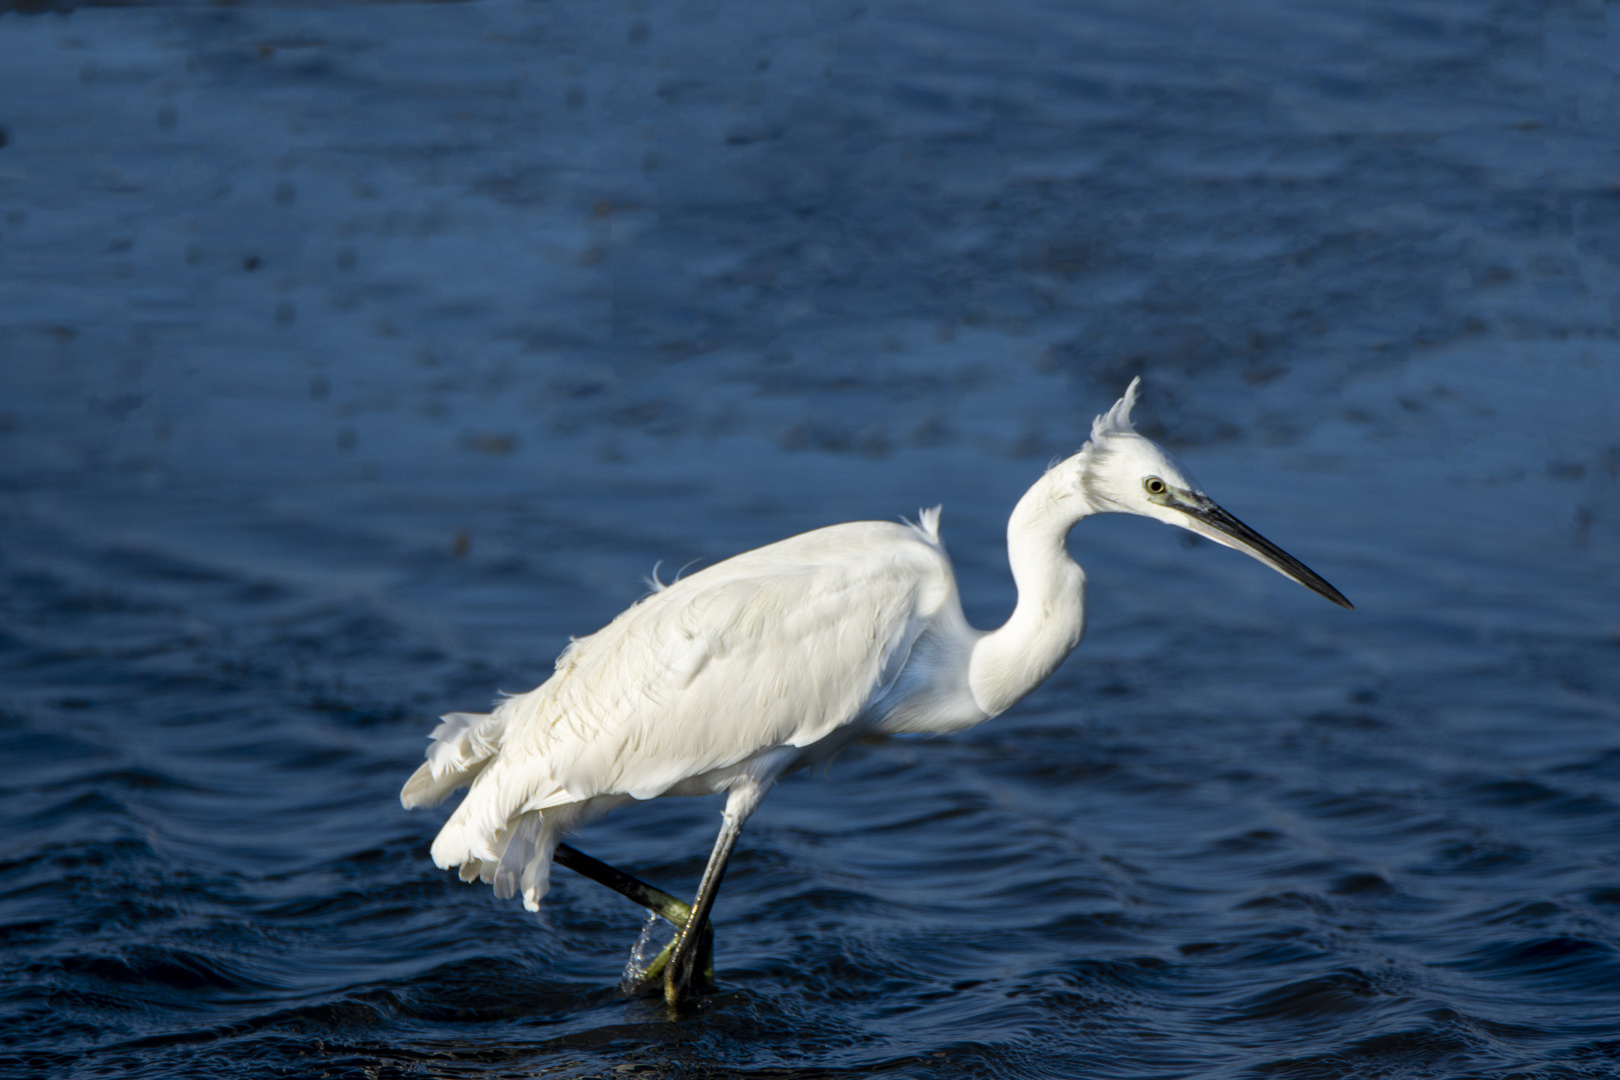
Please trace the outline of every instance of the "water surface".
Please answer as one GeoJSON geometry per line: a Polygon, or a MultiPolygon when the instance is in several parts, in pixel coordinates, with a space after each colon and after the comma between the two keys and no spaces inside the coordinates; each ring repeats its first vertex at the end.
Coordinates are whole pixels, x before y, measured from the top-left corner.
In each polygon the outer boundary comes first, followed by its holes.
{"type": "MultiPolygon", "coordinates": [[[[1620,1070],[1620,352],[1620,96],[1612,12],[1593,5],[1233,3],[688,5],[480,2],[452,5],[14,8],[0,15],[0,757],[0,1068],[15,1076],[385,1076],[1606,1077],[1620,1070]],[[589,633],[646,590],[643,579],[843,519],[892,518],[938,502],[972,621],[994,626],[1012,605],[1001,534],[1015,498],[1140,372],[1142,428],[1171,445],[1220,502],[1342,588],[1359,607],[1347,614],[1248,560],[1140,520],[1088,520],[1070,542],[1092,577],[1089,639],[1048,684],[1003,718],[956,737],[859,744],[822,773],[784,780],[746,829],[717,910],[720,991],[682,1022],[614,990],[641,916],[629,903],[563,871],[540,917],[434,868],[426,853],[443,811],[404,813],[396,799],[438,714],[538,684],[571,634],[589,633]]],[[[694,889],[719,819],[716,801],[668,800],[622,810],[579,837],[580,847],[679,892],[694,889]]]]}

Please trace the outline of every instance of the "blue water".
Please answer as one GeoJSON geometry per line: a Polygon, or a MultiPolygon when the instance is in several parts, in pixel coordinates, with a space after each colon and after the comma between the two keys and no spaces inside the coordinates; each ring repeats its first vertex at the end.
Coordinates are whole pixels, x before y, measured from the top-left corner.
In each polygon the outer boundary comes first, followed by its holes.
{"type": "MultiPolygon", "coordinates": [[[[1334,3],[477,3],[0,9],[0,1070],[9,1076],[1606,1077],[1620,1075],[1620,62],[1614,4],[1334,3]],[[641,912],[566,870],[539,917],[434,868],[426,852],[444,811],[402,812],[396,797],[438,715],[537,685],[570,635],[591,632],[669,572],[841,519],[893,518],[939,502],[971,620],[995,626],[1012,605],[1001,536],[1012,502],[1141,373],[1141,427],[1174,449],[1214,497],[1355,600],[1346,613],[1243,557],[1140,520],[1088,520],[1070,543],[1092,578],[1089,638],[1049,683],[1007,715],[958,737],[858,744],[823,774],[787,778],[747,826],[716,910],[718,992],[681,1020],[615,991],[641,912]]],[[[669,799],[623,809],[579,836],[579,847],[679,893],[694,889],[719,819],[717,802],[669,799]]]]}

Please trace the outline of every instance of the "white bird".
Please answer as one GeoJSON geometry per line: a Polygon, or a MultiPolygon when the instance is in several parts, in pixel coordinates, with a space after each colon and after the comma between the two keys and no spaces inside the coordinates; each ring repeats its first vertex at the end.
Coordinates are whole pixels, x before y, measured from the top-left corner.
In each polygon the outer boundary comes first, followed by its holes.
{"type": "MultiPolygon", "coordinates": [[[[1043,682],[1080,642],[1086,624],[1086,575],[1065,548],[1069,530],[1093,513],[1129,512],[1186,528],[1253,557],[1348,609],[1351,604],[1327,582],[1216,506],[1162,448],[1135,432],[1130,419],[1140,380],[1134,380],[1122,398],[1093,424],[1091,438],[1077,453],[1052,465],[1019,501],[1007,525],[1008,558],[1019,596],[1012,616],[996,631],[976,631],[965,620],[951,563],[939,536],[939,507],[921,513],[919,523],[856,522],[819,529],[739,555],[652,592],[595,634],[572,641],[544,685],[500,702],[490,714],[451,713],[434,732],[425,760],[400,795],[406,808],[436,805],[459,787],[471,788],[431,845],[436,865],[493,885],[497,896],[520,894],[533,911],[547,892],[550,865],[561,838],[601,812],[632,800],[726,792],[723,824],[695,899],[663,968],[665,998],[674,1006],[692,994],[710,908],[742,825],[782,774],[826,760],[859,736],[876,733],[945,733],[966,729],[1004,712],[1043,682]]],[[[642,902],[623,883],[592,875],[642,902]]]]}

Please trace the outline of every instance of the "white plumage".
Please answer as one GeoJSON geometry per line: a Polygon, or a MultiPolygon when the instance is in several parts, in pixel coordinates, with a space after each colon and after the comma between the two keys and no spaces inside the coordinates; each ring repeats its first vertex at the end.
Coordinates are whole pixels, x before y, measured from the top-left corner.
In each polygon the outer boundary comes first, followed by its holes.
{"type": "Polygon", "coordinates": [[[1124,397],[1093,424],[1092,438],[1078,453],[1051,467],[1018,502],[1008,526],[1008,558],[1018,589],[1018,606],[1005,626],[986,634],[967,625],[939,530],[939,508],[923,512],[918,525],[863,522],[827,527],[748,552],[658,589],[594,634],[572,642],[543,686],[500,702],[491,714],[450,713],[433,733],[426,761],[407,782],[400,797],[406,807],[435,805],[460,786],[471,788],[431,846],[435,864],[492,884],[500,897],[520,892],[532,911],[547,891],[551,858],[561,837],[593,816],[632,799],[728,792],[724,827],[694,910],[701,924],[741,823],[782,773],[823,759],[866,732],[941,733],[967,728],[1007,709],[1044,680],[1080,641],[1085,624],[1085,575],[1067,553],[1066,538],[1074,523],[1095,512],[1130,512],[1189,528],[1247,553],[1348,608],[1333,587],[1218,508],[1159,447],[1134,432],[1129,419],[1139,383],[1134,381],[1124,397]]]}
{"type": "MultiPolygon", "coordinates": [[[[545,894],[551,853],[563,832],[614,804],[669,794],[701,795],[729,789],[742,775],[766,782],[787,767],[830,753],[872,726],[851,723],[888,697],[921,635],[949,608],[965,631],[950,564],[939,541],[937,508],[915,526],[870,522],[831,526],[746,553],[659,589],[595,634],[575,640],[560,656],[555,675],[534,691],[508,698],[489,715],[450,713],[435,731],[428,758],[403,789],[405,806],[434,805],[462,785],[472,787],[431,848],[435,863],[494,884],[499,895],[511,895],[518,884],[531,911],[545,894]],[[796,752],[784,759],[763,760],[785,748],[796,752]]],[[[937,693],[907,696],[909,729],[931,722],[962,726],[984,718],[968,696],[937,693]]]]}

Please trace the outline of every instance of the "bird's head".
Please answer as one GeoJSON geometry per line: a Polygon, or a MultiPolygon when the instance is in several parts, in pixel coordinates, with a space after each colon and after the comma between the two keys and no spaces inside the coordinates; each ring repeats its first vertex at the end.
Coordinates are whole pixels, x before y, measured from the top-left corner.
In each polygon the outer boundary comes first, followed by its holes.
{"type": "Polygon", "coordinates": [[[1322,578],[1218,506],[1165,450],[1135,431],[1130,419],[1141,381],[1137,377],[1114,407],[1094,420],[1091,439],[1074,458],[1079,492],[1094,513],[1115,512],[1130,513],[1152,518],[1188,530],[1252,557],[1347,609],[1353,605],[1322,578]]]}

